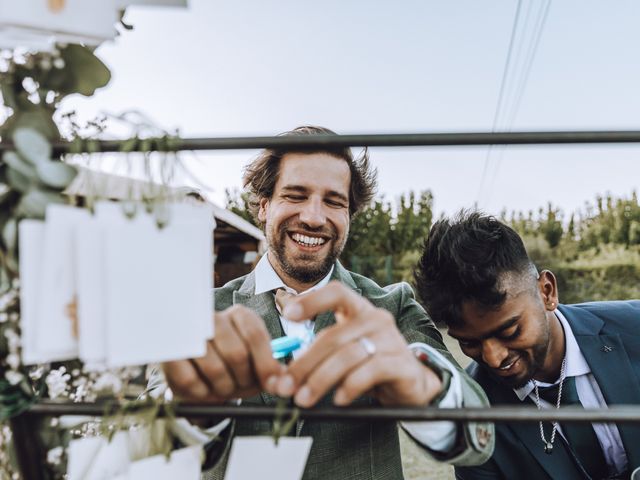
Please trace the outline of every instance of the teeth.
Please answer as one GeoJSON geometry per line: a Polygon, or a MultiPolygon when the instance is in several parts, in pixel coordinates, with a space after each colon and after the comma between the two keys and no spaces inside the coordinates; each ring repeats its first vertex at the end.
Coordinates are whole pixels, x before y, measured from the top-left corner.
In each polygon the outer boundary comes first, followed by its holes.
{"type": "Polygon", "coordinates": [[[326,240],[319,237],[310,237],[302,234],[294,233],[292,236],[293,240],[305,246],[313,246],[325,244],[326,240]]]}
{"type": "Polygon", "coordinates": [[[511,368],[515,363],[517,359],[513,361],[513,362],[508,365],[504,367],[501,367],[500,370],[507,370],[511,368]]]}

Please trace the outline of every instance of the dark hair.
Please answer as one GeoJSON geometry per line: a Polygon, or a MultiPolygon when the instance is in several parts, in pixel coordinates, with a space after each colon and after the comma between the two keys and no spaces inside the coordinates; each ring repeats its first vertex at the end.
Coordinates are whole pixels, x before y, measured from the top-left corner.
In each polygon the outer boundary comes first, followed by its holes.
{"type": "MultiPolygon", "coordinates": [[[[262,226],[258,218],[259,202],[261,198],[271,198],[279,176],[280,160],[288,153],[326,153],[340,159],[345,160],[349,167],[351,175],[349,197],[349,211],[351,216],[358,212],[362,207],[370,202],[375,193],[377,172],[370,167],[368,151],[365,147],[361,156],[355,159],[349,147],[340,147],[330,148],[320,146],[316,149],[293,150],[279,149],[264,149],[245,169],[243,180],[243,185],[249,193],[249,199],[248,208],[255,221],[262,226]]],[[[333,131],[323,127],[311,126],[302,126],[279,135],[288,136],[325,134],[332,135],[338,135],[333,131]]]]}
{"type": "Polygon", "coordinates": [[[434,224],[424,244],[424,250],[414,273],[419,296],[434,321],[443,322],[448,325],[462,323],[461,309],[464,302],[470,301],[488,309],[500,308],[506,298],[507,292],[501,289],[501,282],[504,278],[504,274],[513,273],[521,275],[535,272],[535,268],[528,256],[521,238],[513,229],[494,218],[476,211],[466,211],[462,210],[453,220],[443,219],[434,224]]]}

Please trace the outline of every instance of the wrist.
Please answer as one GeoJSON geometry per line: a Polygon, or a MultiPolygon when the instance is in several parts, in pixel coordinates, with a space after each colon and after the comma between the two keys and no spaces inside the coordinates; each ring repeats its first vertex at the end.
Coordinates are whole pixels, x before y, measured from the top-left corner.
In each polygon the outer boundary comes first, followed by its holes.
{"type": "Polygon", "coordinates": [[[437,406],[446,395],[450,386],[452,375],[450,371],[435,360],[428,350],[418,345],[412,345],[411,349],[416,359],[421,363],[424,370],[425,380],[425,388],[427,392],[431,391],[431,385],[437,385],[437,392],[434,396],[430,396],[430,399],[426,405],[433,405],[437,406]]]}

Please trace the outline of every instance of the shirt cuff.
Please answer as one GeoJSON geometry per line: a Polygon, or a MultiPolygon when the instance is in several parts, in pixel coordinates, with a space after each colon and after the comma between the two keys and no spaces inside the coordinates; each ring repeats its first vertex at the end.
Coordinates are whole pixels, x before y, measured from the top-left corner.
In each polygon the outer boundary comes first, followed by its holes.
{"type": "MultiPolygon", "coordinates": [[[[456,424],[451,421],[425,422],[418,421],[412,422],[402,421],[401,425],[415,440],[431,450],[442,452],[446,452],[452,449],[456,445],[457,429],[456,424]]],[[[451,375],[449,386],[447,391],[436,406],[440,408],[458,408],[462,406],[463,395],[462,394],[462,383],[459,371],[450,361],[434,348],[423,343],[417,342],[409,345],[409,349],[426,351],[430,357],[430,361],[436,364],[440,368],[447,370],[451,375]]]]}

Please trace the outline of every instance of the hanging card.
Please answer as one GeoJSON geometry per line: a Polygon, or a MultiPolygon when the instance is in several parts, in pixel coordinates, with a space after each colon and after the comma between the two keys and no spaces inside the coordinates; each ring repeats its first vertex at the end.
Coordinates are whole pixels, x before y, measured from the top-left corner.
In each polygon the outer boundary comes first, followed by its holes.
{"type": "MultiPolygon", "coordinates": [[[[204,222],[204,216],[197,215],[177,216],[178,211],[170,206],[167,225],[159,229],[155,217],[140,210],[131,220],[122,216],[120,220],[109,224],[109,228],[104,230],[105,254],[105,282],[107,335],[106,340],[108,365],[115,366],[149,363],[203,356],[206,350],[206,326],[212,319],[212,303],[210,299],[210,271],[202,266],[212,264],[210,244],[210,221],[204,222]]],[[[107,213],[115,218],[112,207],[107,213]]]]}
{"type": "Polygon", "coordinates": [[[172,480],[178,479],[183,480],[199,480],[201,476],[201,467],[203,454],[202,447],[198,445],[173,451],[168,458],[164,455],[157,455],[133,462],[129,467],[128,478],[132,480],[137,479],[172,480]]]}
{"type": "Polygon", "coordinates": [[[116,33],[115,25],[118,20],[117,9],[112,1],[98,0],[66,0],[56,3],[60,6],[53,9],[48,0],[0,0],[0,27],[9,27],[22,30],[28,33],[44,35],[55,35],[60,42],[83,43],[96,45],[107,39],[114,38],[116,33]]]}
{"type": "Polygon", "coordinates": [[[301,480],[312,443],[312,437],[281,437],[276,446],[273,437],[235,437],[232,446],[225,476],[225,480],[243,480],[253,478],[258,478],[262,480],[301,480]]]}
{"type": "Polygon", "coordinates": [[[44,232],[44,222],[36,220],[22,220],[19,225],[19,239],[20,297],[21,313],[20,317],[22,342],[22,362],[27,365],[44,362],[48,360],[37,350],[36,339],[38,332],[38,316],[40,271],[44,232]]]}
{"type": "Polygon", "coordinates": [[[75,228],[89,220],[89,212],[83,209],[62,205],[51,205],[47,207],[41,264],[38,315],[38,330],[36,346],[51,361],[72,359],[78,357],[78,341],[73,332],[72,321],[67,311],[68,307],[76,299],[77,287],[75,274],[76,244],[75,228]]]}

